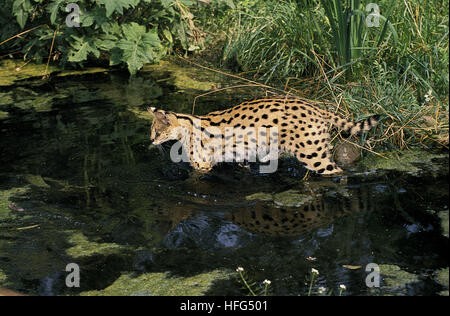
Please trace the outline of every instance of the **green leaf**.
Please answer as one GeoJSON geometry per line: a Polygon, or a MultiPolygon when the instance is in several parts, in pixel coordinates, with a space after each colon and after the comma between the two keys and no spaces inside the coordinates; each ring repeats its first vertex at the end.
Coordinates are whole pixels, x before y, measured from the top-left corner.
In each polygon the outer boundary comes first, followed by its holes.
{"type": "Polygon", "coordinates": [[[116,47],[115,47],[111,49],[110,54],[110,66],[113,66],[118,65],[122,63],[122,50],[116,47]]]}
{"type": "Polygon", "coordinates": [[[118,42],[117,47],[122,50],[122,61],[126,62],[130,73],[134,74],[145,64],[155,60],[159,51],[160,44],[160,40],[155,31],[146,32],[146,27],[133,22],[122,25],[124,37],[118,42]]]}
{"type": "Polygon", "coordinates": [[[72,48],[69,52],[68,57],[69,62],[79,62],[87,60],[88,55],[91,53],[98,59],[100,52],[97,48],[97,43],[96,45],[95,40],[86,36],[79,37],[73,35],[74,42],[72,44],[72,48]]]}
{"type": "Polygon", "coordinates": [[[139,2],[139,0],[98,0],[99,4],[104,4],[106,9],[106,16],[109,17],[113,14],[114,11],[119,12],[117,13],[123,14],[123,9],[127,9],[131,7],[135,7],[139,2]]]}
{"type": "Polygon", "coordinates": [[[108,51],[112,50],[116,46],[118,38],[112,34],[105,34],[101,36],[101,37],[98,41],[98,48],[102,50],[108,51]]]}
{"type": "Polygon", "coordinates": [[[165,29],[164,29],[162,33],[163,33],[164,37],[168,40],[170,44],[173,44],[173,37],[171,32],[169,31],[171,30],[165,29]]]}
{"type": "Polygon", "coordinates": [[[31,5],[29,0],[15,0],[13,3],[13,9],[12,9],[18,23],[22,29],[23,29],[25,25],[28,18],[28,15],[31,8],[31,5]]]}
{"type": "Polygon", "coordinates": [[[163,7],[166,9],[171,6],[172,6],[175,1],[176,0],[160,0],[163,7]]]}
{"type": "Polygon", "coordinates": [[[46,9],[50,14],[50,21],[52,24],[56,24],[55,23],[59,9],[64,0],[54,0],[48,5],[46,9]]]}
{"type": "Polygon", "coordinates": [[[117,21],[112,21],[114,22],[106,22],[101,25],[101,27],[102,31],[108,34],[118,35],[116,36],[118,36],[122,34],[122,30],[117,21]]]}

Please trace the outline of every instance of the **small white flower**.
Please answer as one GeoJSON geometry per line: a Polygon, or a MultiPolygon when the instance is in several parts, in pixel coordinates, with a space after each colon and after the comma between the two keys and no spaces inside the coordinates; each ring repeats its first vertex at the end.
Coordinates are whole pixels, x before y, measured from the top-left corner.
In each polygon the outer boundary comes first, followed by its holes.
{"type": "Polygon", "coordinates": [[[243,267],[239,267],[235,270],[238,272],[240,272],[244,271],[244,268],[243,267]]]}
{"type": "Polygon", "coordinates": [[[429,103],[428,102],[432,99],[432,91],[431,89],[425,94],[424,99],[425,97],[425,102],[429,103]]]}
{"type": "Polygon", "coordinates": [[[311,273],[319,275],[319,271],[313,268],[311,269],[311,273]]]}
{"type": "Polygon", "coordinates": [[[318,293],[321,294],[325,293],[326,292],[326,288],[324,287],[319,287],[318,289],[318,293]]]}
{"type": "Polygon", "coordinates": [[[343,284],[342,283],[339,287],[341,288],[339,289],[346,290],[346,286],[343,284]]]}
{"type": "Polygon", "coordinates": [[[271,281],[266,279],[263,281],[263,284],[268,285],[272,284],[271,283],[271,281]]]}

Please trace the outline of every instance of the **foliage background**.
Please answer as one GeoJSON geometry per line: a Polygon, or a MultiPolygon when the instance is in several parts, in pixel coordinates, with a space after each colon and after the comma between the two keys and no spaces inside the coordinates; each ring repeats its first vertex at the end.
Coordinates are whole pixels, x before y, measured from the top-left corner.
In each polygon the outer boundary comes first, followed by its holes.
{"type": "Polygon", "coordinates": [[[106,59],[111,67],[120,64],[127,65],[129,72],[133,74],[146,63],[155,63],[175,47],[188,51],[200,49],[202,42],[200,30],[195,27],[192,14],[188,9],[194,5],[199,6],[201,2],[189,0],[4,0],[0,9],[0,22],[2,26],[0,33],[0,52],[4,54],[21,54],[26,59],[32,59],[38,62],[46,61],[48,57],[59,62],[63,66],[69,63],[73,65],[82,65],[91,60],[106,59]],[[65,12],[66,4],[75,3],[80,9],[80,27],[67,27],[65,21],[70,12],[65,12]],[[28,32],[13,40],[7,40],[23,32],[28,32]]]}
{"type": "Polygon", "coordinates": [[[133,75],[146,63],[155,63],[167,55],[182,55],[210,67],[233,73],[244,79],[268,84],[284,92],[320,101],[332,102],[335,111],[351,119],[359,119],[374,113],[382,113],[387,121],[379,126],[377,143],[401,149],[413,144],[424,144],[429,141],[448,147],[449,41],[449,2],[444,0],[187,0],[4,0],[0,9],[0,58],[10,57],[68,67],[80,67],[95,64],[125,68],[133,75]],[[76,3],[81,11],[80,27],[67,27],[65,7],[69,3],[76,3]],[[365,22],[370,12],[367,6],[374,2],[380,9],[380,26],[369,28],[365,22]]]}

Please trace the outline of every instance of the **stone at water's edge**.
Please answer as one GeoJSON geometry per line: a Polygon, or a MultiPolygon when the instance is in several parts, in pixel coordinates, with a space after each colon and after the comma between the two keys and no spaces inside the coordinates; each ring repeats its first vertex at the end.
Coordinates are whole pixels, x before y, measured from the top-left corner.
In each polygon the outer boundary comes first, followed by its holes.
{"type": "Polygon", "coordinates": [[[343,142],[338,144],[337,144],[334,149],[333,159],[341,166],[347,166],[352,164],[359,159],[360,159],[361,153],[361,149],[356,146],[356,145],[347,142],[343,142]]]}

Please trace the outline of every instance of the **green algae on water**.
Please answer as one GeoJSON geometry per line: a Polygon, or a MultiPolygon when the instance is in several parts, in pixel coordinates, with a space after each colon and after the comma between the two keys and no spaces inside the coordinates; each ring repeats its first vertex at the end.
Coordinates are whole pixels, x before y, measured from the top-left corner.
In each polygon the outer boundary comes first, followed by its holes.
{"type": "Polygon", "coordinates": [[[372,155],[367,156],[360,161],[360,165],[371,170],[383,169],[388,170],[395,170],[402,171],[410,173],[415,174],[421,170],[416,166],[417,164],[430,163],[432,159],[439,158],[443,158],[449,155],[441,154],[436,154],[423,151],[406,151],[401,153],[383,153],[383,157],[372,155]]]}
{"type": "Polygon", "coordinates": [[[180,90],[190,90],[209,91],[218,84],[210,80],[214,78],[208,78],[205,72],[195,68],[191,67],[183,67],[176,64],[172,62],[165,60],[160,60],[159,64],[145,65],[141,71],[142,72],[152,72],[156,77],[154,78],[158,81],[159,80],[163,80],[168,83],[172,84],[180,90]],[[168,73],[170,74],[169,78],[158,78],[159,74],[163,74],[168,73]]]}
{"type": "Polygon", "coordinates": [[[273,195],[268,193],[261,192],[246,196],[246,200],[253,201],[272,201],[276,206],[287,207],[299,207],[313,200],[312,196],[307,194],[303,194],[296,190],[286,190],[288,191],[281,192],[273,195]]]}
{"type": "Polygon", "coordinates": [[[449,296],[449,267],[446,268],[442,269],[441,269],[434,272],[433,277],[435,281],[441,285],[447,289],[442,291],[439,294],[443,296],[449,296]]]}
{"type": "Polygon", "coordinates": [[[23,187],[18,187],[12,188],[8,190],[0,190],[0,221],[9,218],[13,215],[12,210],[10,210],[9,205],[13,203],[11,199],[13,196],[22,195],[26,193],[29,189],[29,188],[30,187],[27,186],[23,187]]]}
{"type": "Polygon", "coordinates": [[[6,282],[7,277],[5,273],[0,269],[0,285],[4,284],[5,280],[6,282]]]}
{"type": "Polygon", "coordinates": [[[448,210],[446,211],[442,211],[437,214],[441,221],[441,225],[442,231],[444,236],[448,238],[449,236],[449,212],[448,210]]]}
{"type": "Polygon", "coordinates": [[[381,287],[383,291],[390,294],[401,295],[407,295],[407,286],[414,283],[419,282],[418,276],[403,270],[398,266],[394,265],[382,264],[378,266],[380,267],[380,271],[384,285],[381,287]]]}
{"type": "Polygon", "coordinates": [[[172,276],[167,273],[160,272],[158,273],[146,273],[136,277],[131,273],[126,273],[122,275],[111,285],[103,290],[95,291],[90,291],[81,293],[82,296],[170,296],[195,296],[204,295],[214,282],[218,280],[228,279],[228,274],[220,270],[213,270],[213,271],[189,277],[172,276]]]}
{"type": "Polygon", "coordinates": [[[310,202],[314,199],[311,195],[303,194],[295,190],[287,190],[289,191],[282,192],[275,195],[274,196],[274,203],[279,206],[290,207],[299,207],[303,205],[308,202],[310,202]]]}
{"type": "Polygon", "coordinates": [[[49,66],[46,70],[46,64],[41,64],[27,63],[22,60],[16,60],[8,59],[6,60],[0,61],[1,76],[0,77],[0,86],[8,86],[13,84],[17,81],[31,78],[36,77],[41,77],[45,75],[47,69],[47,73],[51,73],[57,70],[57,68],[53,66],[49,66]]]}
{"type": "Polygon", "coordinates": [[[12,85],[21,80],[36,78],[41,78],[48,74],[53,74],[56,76],[61,77],[77,75],[81,75],[108,72],[108,69],[99,67],[94,67],[81,70],[63,70],[57,67],[51,65],[41,64],[28,63],[21,60],[7,59],[0,62],[1,75],[0,78],[0,86],[7,86],[12,85]]]}
{"type": "Polygon", "coordinates": [[[86,257],[99,254],[104,255],[108,255],[121,253],[128,248],[114,243],[99,243],[88,240],[86,236],[79,232],[73,232],[68,241],[75,246],[66,249],[66,253],[72,257],[77,258],[86,257]]]}
{"type": "Polygon", "coordinates": [[[261,193],[257,193],[247,196],[246,195],[246,200],[252,201],[256,200],[263,201],[271,201],[273,200],[273,196],[271,194],[267,193],[259,192],[261,193]]]}
{"type": "Polygon", "coordinates": [[[24,174],[24,179],[29,183],[35,186],[42,188],[50,188],[50,187],[44,180],[40,175],[26,174],[25,176],[24,174]]]}

